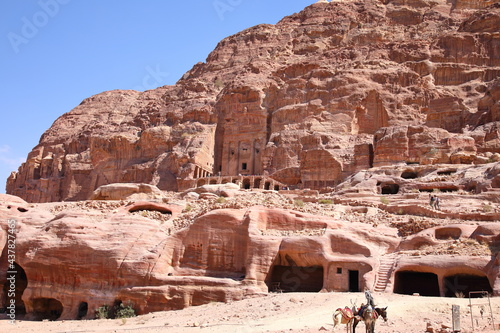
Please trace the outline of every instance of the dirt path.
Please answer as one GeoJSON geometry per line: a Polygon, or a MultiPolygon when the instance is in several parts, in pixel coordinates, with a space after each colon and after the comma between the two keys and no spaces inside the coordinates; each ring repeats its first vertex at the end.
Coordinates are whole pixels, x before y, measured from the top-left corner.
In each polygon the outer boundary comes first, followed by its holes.
{"type": "MultiPolygon", "coordinates": [[[[129,332],[137,333],[162,332],[187,333],[196,332],[225,333],[290,332],[294,333],[329,332],[333,330],[332,314],[335,309],[356,302],[359,306],[364,300],[364,293],[288,293],[286,294],[271,294],[231,303],[215,303],[174,311],[154,313],[127,319],[80,321],[36,322],[18,321],[14,326],[5,321],[0,321],[0,332],[38,333],[53,332],[61,333],[66,332],[104,333],[129,332]]],[[[376,332],[410,333],[425,332],[428,322],[439,332],[442,328],[451,326],[451,310],[453,303],[461,306],[461,324],[462,332],[472,332],[468,299],[406,296],[374,293],[376,305],[388,306],[389,320],[377,322],[376,332]]],[[[473,306],[476,332],[494,332],[490,323],[488,306],[481,319],[480,306],[473,306]]],[[[491,298],[495,324],[500,330],[500,298],[491,298]]],[[[364,324],[360,323],[356,332],[364,332],[364,324]]],[[[335,332],[344,332],[345,326],[335,328],[335,332]]],[[[483,302],[477,298],[474,303],[483,302]]],[[[442,332],[450,332],[452,329],[446,329],[442,332]]]]}

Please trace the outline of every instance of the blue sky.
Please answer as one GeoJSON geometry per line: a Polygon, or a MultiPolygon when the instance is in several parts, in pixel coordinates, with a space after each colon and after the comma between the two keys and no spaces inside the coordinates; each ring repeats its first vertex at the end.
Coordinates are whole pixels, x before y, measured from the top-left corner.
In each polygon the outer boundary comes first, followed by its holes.
{"type": "Polygon", "coordinates": [[[0,77],[2,81],[0,92],[1,127],[0,134],[0,193],[5,193],[5,182],[11,171],[16,170],[32,148],[38,144],[41,135],[59,116],[77,106],[83,99],[106,90],[123,89],[145,90],[168,84],[173,84],[197,62],[204,61],[220,40],[249,27],[263,23],[275,24],[283,17],[299,11],[317,0],[272,0],[208,0],[186,1],[150,0],[139,1],[123,0],[23,0],[19,1],[3,1],[0,5],[0,77]]]}

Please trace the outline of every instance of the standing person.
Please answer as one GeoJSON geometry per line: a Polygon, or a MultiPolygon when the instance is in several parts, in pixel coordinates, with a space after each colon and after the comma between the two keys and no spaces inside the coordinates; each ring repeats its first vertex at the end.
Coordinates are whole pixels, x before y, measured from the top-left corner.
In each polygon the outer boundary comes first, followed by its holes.
{"type": "Polygon", "coordinates": [[[435,209],[440,210],[440,201],[439,196],[438,198],[436,194],[434,201],[434,205],[435,209]]]}
{"type": "Polygon", "coordinates": [[[432,209],[433,208],[434,208],[435,199],[434,195],[430,194],[429,193],[429,198],[430,202],[429,203],[432,209]]]}

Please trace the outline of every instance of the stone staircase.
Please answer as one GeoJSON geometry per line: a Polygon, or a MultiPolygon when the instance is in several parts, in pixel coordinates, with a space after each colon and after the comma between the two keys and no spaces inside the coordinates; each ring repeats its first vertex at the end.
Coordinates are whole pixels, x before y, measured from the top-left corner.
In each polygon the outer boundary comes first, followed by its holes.
{"type": "Polygon", "coordinates": [[[393,253],[380,258],[380,264],[379,269],[376,276],[376,280],[374,288],[374,292],[384,292],[390,279],[391,275],[399,257],[399,255],[393,253]]]}

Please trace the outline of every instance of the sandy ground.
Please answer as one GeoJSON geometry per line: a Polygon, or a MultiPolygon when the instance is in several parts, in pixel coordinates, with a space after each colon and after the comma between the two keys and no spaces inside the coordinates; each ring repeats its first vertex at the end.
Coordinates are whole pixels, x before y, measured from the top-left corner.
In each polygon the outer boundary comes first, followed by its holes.
{"type": "MultiPolygon", "coordinates": [[[[365,300],[363,293],[286,293],[284,294],[268,294],[236,302],[226,303],[212,303],[176,311],[158,312],[127,319],[42,322],[17,321],[14,326],[5,320],[0,321],[0,332],[38,333],[53,332],[98,332],[103,333],[126,332],[171,332],[178,333],[204,332],[237,333],[268,332],[274,333],[283,332],[333,332],[332,314],[336,308],[345,306],[355,302],[359,305],[365,300]]],[[[406,296],[393,294],[382,294],[374,293],[377,306],[388,306],[388,321],[378,320],[375,332],[425,332],[429,322],[439,333],[443,327],[452,327],[451,309],[453,304],[459,305],[461,312],[461,332],[495,332],[489,318],[490,313],[487,299],[472,299],[473,304],[485,303],[483,318],[480,313],[481,305],[473,305],[474,331],[472,329],[469,299],[406,296]]],[[[493,317],[497,330],[500,330],[500,298],[491,298],[493,317]]],[[[345,324],[335,328],[335,332],[345,332],[345,324]]],[[[360,323],[356,331],[365,332],[364,324],[360,323]]],[[[452,332],[451,328],[442,331],[452,332]]]]}

